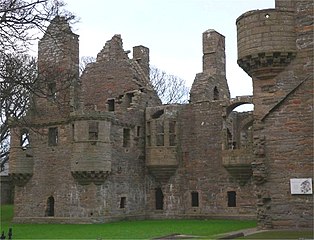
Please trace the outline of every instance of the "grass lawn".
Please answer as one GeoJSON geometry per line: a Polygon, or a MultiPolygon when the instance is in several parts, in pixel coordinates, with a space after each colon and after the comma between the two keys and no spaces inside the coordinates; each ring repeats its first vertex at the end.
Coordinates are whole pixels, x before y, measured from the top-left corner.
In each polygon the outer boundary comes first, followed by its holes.
{"type": "Polygon", "coordinates": [[[125,221],[101,224],[12,224],[11,222],[13,214],[13,206],[9,205],[3,205],[1,208],[1,232],[4,230],[6,234],[11,226],[13,230],[13,239],[149,239],[168,235],[176,233],[199,236],[209,239],[214,235],[242,229],[256,227],[256,221],[224,220],[156,220],[134,221],[125,221]]]}

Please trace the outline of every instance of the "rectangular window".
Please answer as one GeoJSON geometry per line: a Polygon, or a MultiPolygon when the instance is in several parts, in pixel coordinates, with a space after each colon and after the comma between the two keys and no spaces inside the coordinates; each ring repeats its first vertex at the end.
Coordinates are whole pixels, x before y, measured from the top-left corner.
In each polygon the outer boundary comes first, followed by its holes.
{"type": "Polygon", "coordinates": [[[169,145],[171,146],[175,146],[176,144],[176,121],[169,121],[169,145]]]}
{"type": "Polygon", "coordinates": [[[191,192],[191,203],[192,207],[199,207],[199,193],[197,192],[191,192]]]}
{"type": "Polygon", "coordinates": [[[236,207],[236,192],[234,191],[229,191],[227,192],[228,202],[228,207],[236,207]]]}
{"type": "Polygon", "coordinates": [[[72,141],[76,140],[75,139],[75,126],[76,125],[72,124],[72,129],[71,127],[72,133],[72,141]]]}
{"type": "Polygon", "coordinates": [[[137,130],[136,135],[138,137],[140,137],[141,127],[139,126],[137,126],[137,130]]]}
{"type": "Polygon", "coordinates": [[[20,145],[22,148],[24,150],[28,148],[30,143],[29,138],[29,133],[28,129],[22,129],[21,132],[20,141],[20,145]]]}
{"type": "Polygon", "coordinates": [[[98,140],[98,124],[99,126],[98,122],[89,122],[89,140],[98,140]]]}
{"type": "Polygon", "coordinates": [[[126,202],[126,197],[121,197],[120,200],[120,206],[121,210],[123,208],[125,208],[126,202]]]}
{"type": "Polygon", "coordinates": [[[125,99],[125,105],[127,108],[131,106],[133,97],[134,97],[134,93],[126,93],[125,97],[124,101],[125,99]]]}
{"type": "Polygon", "coordinates": [[[58,144],[58,128],[56,127],[52,127],[54,128],[49,128],[48,131],[48,145],[50,146],[54,146],[58,144]]]}
{"type": "Polygon", "coordinates": [[[123,131],[123,147],[130,147],[130,129],[126,128],[124,128],[123,131]]]}
{"type": "Polygon", "coordinates": [[[149,122],[147,122],[146,127],[146,140],[147,140],[146,142],[147,146],[151,146],[151,123],[149,122]]]}
{"type": "Polygon", "coordinates": [[[52,83],[48,83],[48,90],[47,94],[48,98],[52,100],[56,99],[56,83],[54,82],[50,82],[52,83]]]}
{"type": "Polygon", "coordinates": [[[164,146],[164,122],[162,121],[156,121],[156,145],[159,146],[164,146]]]}
{"type": "Polygon", "coordinates": [[[115,100],[114,99],[110,99],[107,101],[108,105],[108,111],[115,111],[115,100]]]}

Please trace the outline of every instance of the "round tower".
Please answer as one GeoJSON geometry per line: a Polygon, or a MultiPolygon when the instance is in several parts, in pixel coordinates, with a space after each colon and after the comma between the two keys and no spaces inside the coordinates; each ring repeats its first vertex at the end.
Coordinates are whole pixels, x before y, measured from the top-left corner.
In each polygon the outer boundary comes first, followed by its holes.
{"type": "Polygon", "coordinates": [[[237,29],[238,53],[238,64],[244,71],[252,77],[260,79],[269,79],[274,77],[286,67],[296,55],[296,41],[294,12],[287,8],[280,8],[276,9],[256,10],[247,12],[240,16],[236,21],[237,29]]]}

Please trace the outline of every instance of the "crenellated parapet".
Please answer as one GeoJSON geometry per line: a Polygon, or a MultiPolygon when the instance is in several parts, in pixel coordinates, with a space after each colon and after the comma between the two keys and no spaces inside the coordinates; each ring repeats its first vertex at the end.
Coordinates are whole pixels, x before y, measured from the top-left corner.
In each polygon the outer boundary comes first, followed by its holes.
{"type": "Polygon", "coordinates": [[[252,77],[255,77],[259,79],[269,79],[274,77],[284,69],[296,56],[296,37],[294,24],[295,20],[294,12],[289,10],[279,9],[265,9],[246,12],[237,19],[238,59],[238,63],[241,68],[252,77]]]}

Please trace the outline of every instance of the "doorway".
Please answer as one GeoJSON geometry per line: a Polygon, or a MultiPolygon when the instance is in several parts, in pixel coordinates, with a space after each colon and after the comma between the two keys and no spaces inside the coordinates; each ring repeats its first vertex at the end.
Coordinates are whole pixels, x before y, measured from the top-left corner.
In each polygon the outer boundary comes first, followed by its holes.
{"type": "Polygon", "coordinates": [[[51,196],[49,197],[48,197],[47,201],[46,216],[54,216],[54,205],[55,203],[54,198],[55,197],[51,196]]]}
{"type": "Polygon", "coordinates": [[[164,197],[162,191],[160,187],[159,187],[155,189],[155,196],[156,206],[156,210],[163,210],[163,201],[164,197]]]}

